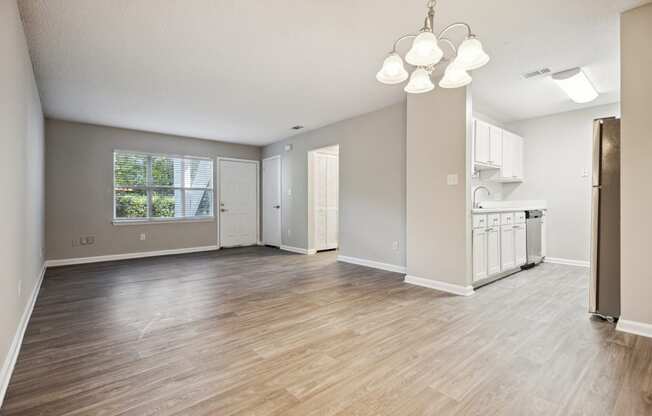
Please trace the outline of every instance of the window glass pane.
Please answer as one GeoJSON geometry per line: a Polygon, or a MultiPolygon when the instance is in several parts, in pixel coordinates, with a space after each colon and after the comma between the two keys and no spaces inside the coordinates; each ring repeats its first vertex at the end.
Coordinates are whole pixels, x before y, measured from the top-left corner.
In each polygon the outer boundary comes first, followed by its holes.
{"type": "Polygon", "coordinates": [[[209,159],[182,158],[170,156],[141,154],[116,151],[114,155],[115,205],[115,219],[139,219],[156,218],[187,218],[213,216],[213,161],[209,159]],[[152,204],[148,211],[148,203],[152,204]],[[187,188],[200,188],[192,190],[187,188]]]}
{"type": "Polygon", "coordinates": [[[171,186],[182,187],[183,176],[182,167],[182,160],[177,158],[171,158],[160,156],[152,156],[152,186],[171,186]]]}
{"type": "Polygon", "coordinates": [[[209,190],[192,190],[190,191],[185,191],[185,211],[187,217],[202,216],[213,216],[213,191],[209,190]]]}
{"type": "Polygon", "coordinates": [[[126,188],[117,188],[115,191],[115,212],[116,218],[121,218],[125,219],[132,218],[147,218],[147,194],[145,190],[134,190],[126,188]]]}
{"type": "Polygon", "coordinates": [[[212,160],[186,159],[186,169],[187,173],[185,183],[185,187],[190,188],[213,188],[213,164],[212,160]]]}
{"type": "Polygon", "coordinates": [[[145,186],[147,181],[147,157],[143,155],[119,153],[115,153],[114,158],[114,172],[115,184],[117,187],[124,186],[145,186]]]}
{"type": "Polygon", "coordinates": [[[178,204],[176,195],[180,196],[180,192],[169,189],[154,189],[152,192],[152,217],[159,218],[173,218],[181,215],[180,205],[178,204]]]}

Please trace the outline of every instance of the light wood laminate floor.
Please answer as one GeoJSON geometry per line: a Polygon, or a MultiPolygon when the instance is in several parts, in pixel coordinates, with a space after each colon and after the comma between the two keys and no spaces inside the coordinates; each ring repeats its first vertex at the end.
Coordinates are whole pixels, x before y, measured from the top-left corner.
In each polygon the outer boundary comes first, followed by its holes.
{"type": "Polygon", "coordinates": [[[334,252],[304,257],[259,247],[48,269],[1,413],[6,416],[29,415],[301,415],[652,415],[652,340],[616,332],[612,324],[590,319],[586,311],[588,270],[580,268],[546,264],[478,290],[473,297],[463,298],[405,284],[399,274],[336,262],[334,252]]]}

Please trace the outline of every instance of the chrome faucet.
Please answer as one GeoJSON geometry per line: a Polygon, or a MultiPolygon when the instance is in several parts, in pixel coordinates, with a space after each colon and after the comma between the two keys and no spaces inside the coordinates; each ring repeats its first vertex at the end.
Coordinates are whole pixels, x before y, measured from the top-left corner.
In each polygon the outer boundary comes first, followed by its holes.
{"type": "Polygon", "coordinates": [[[479,208],[479,205],[477,201],[476,203],[476,194],[478,190],[483,189],[486,191],[488,196],[492,195],[491,194],[490,190],[487,187],[483,186],[478,186],[474,189],[473,194],[472,200],[473,206],[473,208],[479,208]]]}

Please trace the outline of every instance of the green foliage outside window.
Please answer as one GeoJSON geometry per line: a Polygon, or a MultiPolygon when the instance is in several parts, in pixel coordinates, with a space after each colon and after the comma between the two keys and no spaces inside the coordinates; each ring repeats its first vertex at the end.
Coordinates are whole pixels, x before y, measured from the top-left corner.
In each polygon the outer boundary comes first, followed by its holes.
{"type": "Polygon", "coordinates": [[[131,219],[148,218],[148,192],[151,192],[151,217],[156,218],[174,218],[177,214],[176,209],[181,200],[177,201],[185,191],[187,207],[179,213],[182,217],[185,210],[187,216],[212,216],[212,163],[206,166],[206,162],[195,159],[185,159],[185,167],[193,179],[198,174],[202,174],[210,181],[201,185],[207,187],[206,191],[186,191],[178,188],[183,188],[183,172],[184,164],[181,159],[162,156],[153,156],[116,152],[114,158],[115,198],[115,218],[131,219]],[[192,210],[188,202],[191,196],[196,203],[192,206],[193,213],[186,212],[192,210]],[[151,165],[151,184],[148,178],[148,169],[151,165]],[[177,187],[177,189],[170,189],[164,187],[177,187]],[[175,172],[177,177],[175,182],[175,172]]]}

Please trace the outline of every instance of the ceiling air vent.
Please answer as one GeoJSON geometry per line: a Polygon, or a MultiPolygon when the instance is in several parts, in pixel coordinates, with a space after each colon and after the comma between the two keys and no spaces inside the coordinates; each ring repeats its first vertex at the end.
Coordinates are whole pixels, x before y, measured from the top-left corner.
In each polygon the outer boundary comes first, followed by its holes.
{"type": "Polygon", "coordinates": [[[551,70],[548,68],[543,68],[541,69],[523,74],[523,78],[528,79],[539,77],[547,75],[551,73],[551,70]]]}

